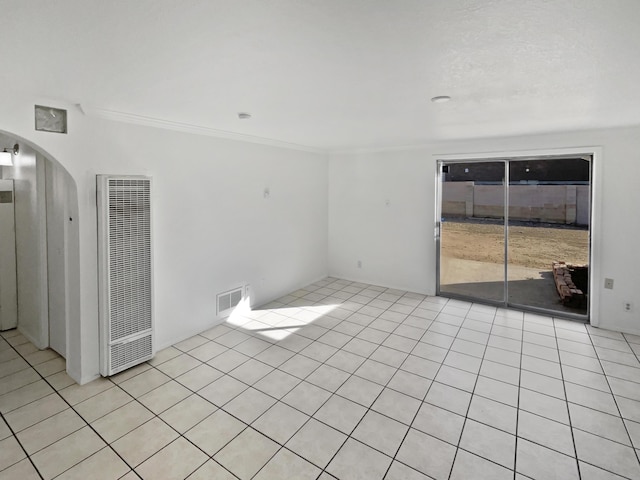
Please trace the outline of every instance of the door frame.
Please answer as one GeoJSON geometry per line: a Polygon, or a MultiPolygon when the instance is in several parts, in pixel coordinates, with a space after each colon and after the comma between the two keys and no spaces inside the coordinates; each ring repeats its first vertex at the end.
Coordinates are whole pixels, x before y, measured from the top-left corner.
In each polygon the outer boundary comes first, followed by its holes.
{"type": "MultiPolygon", "coordinates": [[[[442,191],[441,187],[440,168],[441,162],[448,163],[465,162],[470,163],[479,162],[515,160],[525,160],[529,158],[551,158],[591,156],[591,183],[590,188],[591,194],[589,236],[589,302],[586,320],[593,326],[599,326],[599,282],[602,266],[600,261],[602,257],[600,249],[602,235],[599,223],[601,217],[602,165],[602,147],[593,146],[553,149],[504,151],[454,154],[434,154],[436,192],[434,219],[434,232],[436,263],[435,280],[436,294],[440,296],[440,231],[442,191]]],[[[553,315],[559,317],[571,318],[585,321],[585,316],[547,310],[534,307],[514,306],[509,305],[509,308],[553,315]]],[[[509,299],[505,297],[505,302],[495,302],[488,300],[484,303],[501,307],[506,307],[509,299]]],[[[508,225],[508,202],[505,202],[505,225],[508,225]]],[[[508,233],[505,233],[505,249],[508,248],[508,233]]],[[[455,297],[470,300],[466,297],[447,294],[448,297],[455,297]]],[[[505,200],[508,200],[508,188],[505,188],[505,200]]],[[[509,182],[507,177],[504,182],[509,182]]]]}

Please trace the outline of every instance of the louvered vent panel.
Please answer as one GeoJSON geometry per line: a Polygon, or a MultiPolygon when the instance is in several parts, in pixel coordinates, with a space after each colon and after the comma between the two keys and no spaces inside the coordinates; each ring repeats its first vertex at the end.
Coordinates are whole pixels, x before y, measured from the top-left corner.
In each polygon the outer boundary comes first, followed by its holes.
{"type": "Polygon", "coordinates": [[[110,340],[115,341],[149,329],[152,325],[151,304],[151,277],[150,184],[148,180],[140,179],[110,179],[109,184],[109,259],[110,281],[110,340]]]}
{"type": "Polygon", "coordinates": [[[230,293],[230,303],[232,307],[234,307],[238,305],[242,299],[242,290],[240,289],[230,293]]]}
{"type": "Polygon", "coordinates": [[[239,303],[242,299],[243,295],[243,291],[242,287],[237,287],[239,288],[223,293],[217,295],[217,312],[218,316],[228,316],[239,303]]]}
{"type": "Polygon", "coordinates": [[[231,299],[229,294],[224,294],[219,297],[218,302],[218,310],[219,312],[223,312],[231,308],[231,299]]]}
{"type": "Polygon", "coordinates": [[[99,285],[101,352],[101,374],[111,375],[123,369],[149,359],[153,357],[153,294],[151,179],[146,177],[103,176],[98,175],[98,217],[99,285]]]}
{"type": "Polygon", "coordinates": [[[115,373],[126,368],[138,364],[140,358],[149,358],[152,354],[152,337],[150,334],[131,341],[114,345],[111,348],[110,353],[111,369],[115,373]]]}

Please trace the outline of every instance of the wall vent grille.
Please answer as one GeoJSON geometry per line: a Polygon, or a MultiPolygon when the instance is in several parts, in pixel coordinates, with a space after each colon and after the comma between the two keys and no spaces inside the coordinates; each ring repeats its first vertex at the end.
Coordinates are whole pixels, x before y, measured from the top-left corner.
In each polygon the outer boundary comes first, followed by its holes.
{"type": "Polygon", "coordinates": [[[237,288],[217,295],[217,317],[225,317],[230,315],[233,310],[241,301],[243,297],[243,290],[242,286],[237,288]]]}
{"type": "Polygon", "coordinates": [[[152,354],[152,334],[147,334],[145,336],[117,344],[112,345],[110,349],[110,356],[111,368],[114,374],[140,363],[139,358],[151,358],[152,354]]]}
{"type": "Polygon", "coordinates": [[[151,358],[153,354],[153,319],[152,252],[151,179],[146,177],[121,177],[98,175],[98,230],[101,333],[101,374],[111,375],[123,369],[151,358]]]}

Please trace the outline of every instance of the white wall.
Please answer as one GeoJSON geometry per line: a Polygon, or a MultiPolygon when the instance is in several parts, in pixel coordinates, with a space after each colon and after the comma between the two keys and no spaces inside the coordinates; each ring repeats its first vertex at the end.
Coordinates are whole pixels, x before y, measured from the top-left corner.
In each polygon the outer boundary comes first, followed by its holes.
{"type": "Polygon", "coordinates": [[[215,324],[215,294],[248,282],[252,287],[254,304],[263,303],[327,275],[327,155],[144,127],[84,116],[75,106],[40,98],[21,97],[0,92],[0,106],[5,113],[0,120],[0,131],[10,132],[35,144],[45,156],[59,162],[70,174],[77,189],[77,213],[70,212],[79,227],[78,243],[79,263],[74,275],[79,284],[69,295],[78,297],[77,310],[69,313],[67,369],[73,378],[81,382],[89,381],[98,374],[97,256],[95,174],[142,174],[154,178],[154,239],[156,337],[159,348],[175,343],[215,324]],[[61,135],[33,131],[33,104],[51,105],[68,109],[69,134],[61,135]],[[266,200],[262,192],[268,187],[271,196],[266,200]]]}
{"type": "MultiPolygon", "coordinates": [[[[327,275],[327,161],[321,155],[240,142],[186,134],[95,119],[91,134],[83,138],[84,149],[91,153],[92,173],[141,174],[153,176],[155,299],[156,337],[159,348],[170,345],[212,326],[216,321],[215,295],[237,286],[251,284],[254,305],[264,303],[327,275]],[[270,196],[264,199],[264,188],[269,188],[270,196]],[[91,152],[95,142],[103,147],[91,152]]],[[[87,199],[86,210],[95,209],[95,196],[87,199]]],[[[88,180],[85,188],[95,190],[95,179],[88,180]]],[[[96,242],[94,229],[87,241],[90,246],[96,242]]]]}
{"type": "MultiPolygon", "coordinates": [[[[0,330],[5,330],[16,328],[18,311],[17,298],[17,277],[16,254],[15,221],[15,214],[13,192],[13,180],[0,180],[0,194],[6,197],[0,200],[0,330]],[[11,196],[8,200],[6,196],[11,196]]],[[[2,167],[0,167],[0,177],[2,172],[2,167]]]]}
{"type": "Polygon", "coordinates": [[[61,355],[66,358],[67,291],[68,285],[66,247],[70,220],[69,219],[68,191],[69,175],[61,166],[50,161],[38,154],[38,160],[43,162],[45,166],[46,205],[47,247],[48,312],[49,326],[49,346],[61,355]]]}
{"type": "Polygon", "coordinates": [[[593,320],[602,327],[640,334],[640,267],[637,244],[640,238],[640,216],[626,205],[640,205],[640,189],[635,185],[640,173],[640,128],[608,130],[444,143],[410,149],[392,151],[336,153],[331,156],[329,167],[329,273],[334,276],[425,293],[434,294],[436,286],[436,249],[434,237],[435,213],[435,184],[436,162],[440,155],[466,154],[470,156],[479,152],[500,152],[522,150],[555,149],[589,146],[601,146],[602,157],[596,159],[601,174],[596,179],[596,192],[602,203],[594,205],[597,222],[592,225],[593,249],[596,258],[592,268],[596,276],[591,299],[594,304],[593,320]],[[604,277],[615,278],[614,290],[603,290],[604,277]],[[635,304],[632,313],[623,312],[623,303],[628,300],[635,304]],[[357,260],[362,260],[362,268],[357,267],[357,260]]]}
{"type": "Polygon", "coordinates": [[[623,203],[640,205],[640,192],[632,186],[640,171],[640,128],[440,144],[414,149],[381,152],[334,154],[328,163],[325,155],[131,125],[84,116],[74,105],[0,92],[0,129],[37,145],[38,151],[69,171],[68,198],[72,228],[79,229],[67,239],[67,251],[78,258],[68,264],[69,292],[67,367],[71,377],[83,383],[97,376],[98,367],[97,257],[95,175],[100,173],[152,175],[154,179],[155,293],[157,343],[162,348],[215,324],[215,294],[243,283],[251,283],[257,305],[328,274],[426,293],[435,292],[435,244],[433,239],[436,153],[449,154],[602,145],[602,207],[595,230],[594,249],[602,267],[597,284],[605,277],[615,278],[616,289],[593,291],[599,323],[610,328],[640,333],[638,325],[640,271],[630,267],[637,262],[636,246],[640,225],[637,216],[620,208],[623,203]],[[51,105],[68,109],[69,135],[59,135],[33,131],[33,104],[51,105]],[[622,302],[631,298],[636,308],[631,314],[622,312],[622,302]],[[263,198],[264,188],[270,188],[270,199],[263,198]]]}
{"type": "MultiPolygon", "coordinates": [[[[37,348],[45,348],[48,344],[48,330],[46,329],[48,312],[46,230],[45,181],[44,161],[37,159],[36,151],[22,144],[19,155],[13,157],[14,167],[3,167],[3,178],[14,180],[15,198],[16,254],[18,297],[18,328],[37,348]]],[[[14,145],[12,139],[0,135],[0,145],[14,145]]]]}
{"type": "Polygon", "coordinates": [[[433,232],[434,188],[434,177],[435,167],[426,151],[398,151],[358,155],[334,155],[331,159],[329,169],[329,272],[333,276],[418,292],[434,293],[435,256],[431,251],[433,232]],[[362,268],[358,268],[357,261],[362,261],[362,268]]]}

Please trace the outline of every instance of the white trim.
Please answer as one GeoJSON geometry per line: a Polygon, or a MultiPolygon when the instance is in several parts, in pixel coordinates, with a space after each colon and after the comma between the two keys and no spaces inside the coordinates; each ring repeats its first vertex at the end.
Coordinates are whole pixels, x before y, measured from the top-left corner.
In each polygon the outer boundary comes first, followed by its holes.
{"type": "Polygon", "coordinates": [[[26,338],[37,348],[41,350],[48,348],[48,344],[42,344],[37,337],[35,337],[28,332],[22,329],[19,323],[18,322],[17,330],[26,338]]]}
{"type": "MultiPolygon", "coordinates": [[[[579,134],[592,133],[596,133],[600,134],[604,132],[634,129],[640,127],[640,124],[629,124],[625,125],[619,125],[586,127],[577,129],[542,131],[531,133],[516,133],[504,135],[496,135],[471,137],[467,136],[459,137],[454,136],[448,137],[426,139],[420,143],[383,146],[328,148],[327,153],[331,155],[352,155],[410,151],[439,148],[445,147],[456,144],[464,146],[476,143],[490,141],[497,142],[514,139],[520,139],[524,140],[542,138],[546,136],[564,135],[569,136],[579,134]]],[[[446,160],[453,160],[456,155],[446,154],[438,156],[446,160]],[[445,159],[445,156],[452,157],[445,159]]],[[[460,155],[461,159],[467,159],[469,155],[460,155]]],[[[476,158],[488,158],[486,157],[473,157],[476,158]]],[[[475,152],[474,155],[482,153],[475,152]]],[[[486,152],[488,154],[497,152],[486,152]]]]}
{"type": "Polygon", "coordinates": [[[601,150],[601,147],[593,146],[585,147],[568,147],[548,149],[496,151],[450,154],[444,154],[434,153],[435,160],[451,161],[458,160],[462,161],[467,160],[496,159],[498,160],[505,159],[509,159],[521,157],[547,157],[573,155],[593,155],[595,150],[601,150]]]}
{"type": "MultiPolygon", "coordinates": [[[[603,150],[602,146],[585,146],[581,147],[573,147],[546,149],[484,152],[447,154],[433,154],[432,156],[436,163],[440,161],[497,159],[509,159],[523,157],[545,157],[575,155],[588,155],[592,156],[591,201],[590,236],[590,250],[589,320],[591,324],[596,327],[600,325],[599,311],[601,290],[599,288],[602,268],[601,261],[602,256],[600,248],[602,237],[599,221],[602,215],[602,206],[603,150]]],[[[439,255],[436,250],[435,255],[439,255]]]]}
{"type": "Polygon", "coordinates": [[[201,326],[194,328],[182,333],[179,337],[172,338],[161,343],[155,343],[154,348],[155,353],[159,352],[165,349],[175,345],[179,343],[192,337],[207,331],[217,326],[225,323],[226,318],[216,318],[204,328],[201,326]]]}
{"type": "Polygon", "coordinates": [[[204,126],[173,121],[130,113],[116,111],[83,105],[78,106],[84,114],[91,117],[101,118],[107,120],[146,126],[192,134],[246,142],[319,154],[326,154],[327,150],[309,146],[296,144],[283,141],[216,129],[204,126]]]}
{"type": "Polygon", "coordinates": [[[90,375],[85,377],[80,377],[79,380],[75,376],[68,372],[66,373],[80,385],[84,385],[89,383],[101,377],[101,375],[97,374],[90,375]]]}
{"type": "Polygon", "coordinates": [[[600,281],[602,278],[602,262],[601,264],[602,252],[601,247],[603,236],[599,221],[602,216],[603,166],[603,147],[589,147],[592,153],[591,206],[590,231],[590,246],[591,250],[590,263],[590,283],[589,287],[590,321],[591,325],[598,327],[600,324],[600,281]]]}
{"type": "Polygon", "coordinates": [[[36,182],[35,186],[36,196],[36,209],[38,228],[40,239],[38,255],[41,267],[39,274],[40,295],[39,302],[40,317],[39,324],[40,330],[38,342],[31,342],[39,348],[45,348],[49,347],[49,308],[48,271],[49,267],[48,262],[48,242],[47,219],[46,190],[46,170],[45,165],[46,159],[36,151],[33,152],[35,162],[36,182]]]}

